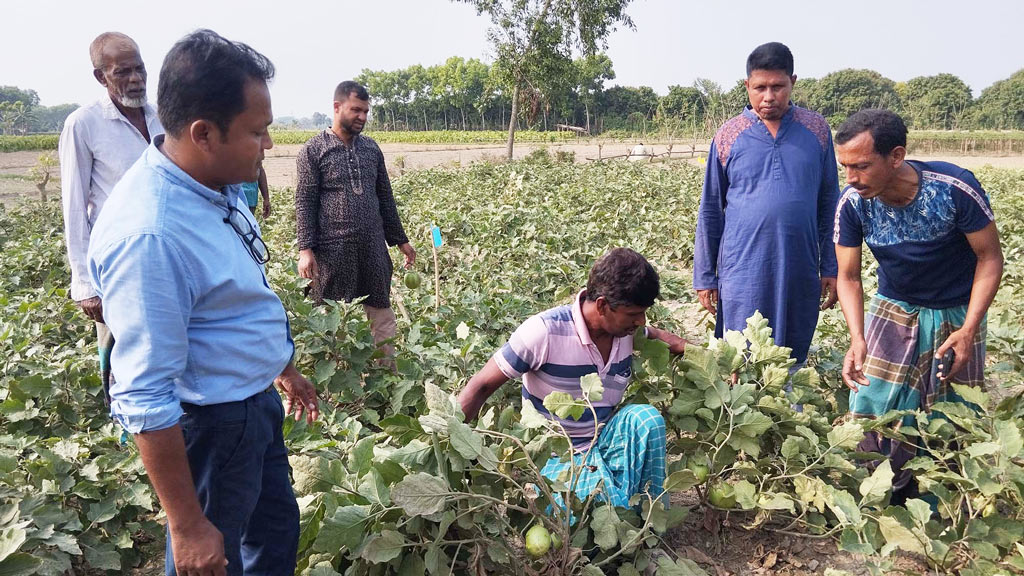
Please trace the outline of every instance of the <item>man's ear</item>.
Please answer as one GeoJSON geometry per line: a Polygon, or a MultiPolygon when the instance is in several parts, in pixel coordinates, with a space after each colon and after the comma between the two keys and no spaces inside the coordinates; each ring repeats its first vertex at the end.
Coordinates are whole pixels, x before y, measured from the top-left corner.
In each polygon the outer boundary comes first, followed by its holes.
{"type": "Polygon", "coordinates": [[[894,168],[899,168],[904,162],[906,158],[907,152],[906,148],[902,146],[896,146],[890,153],[890,160],[894,168]]]}
{"type": "Polygon", "coordinates": [[[605,298],[604,296],[599,296],[595,301],[596,308],[601,316],[605,315],[610,308],[610,304],[605,298]]]}
{"type": "Polygon", "coordinates": [[[103,72],[101,69],[93,69],[93,76],[102,86],[107,87],[107,81],[103,72]]]}
{"type": "Polygon", "coordinates": [[[205,152],[209,152],[212,139],[220,137],[220,130],[209,121],[200,119],[191,123],[188,128],[189,137],[194,146],[205,152]]]}

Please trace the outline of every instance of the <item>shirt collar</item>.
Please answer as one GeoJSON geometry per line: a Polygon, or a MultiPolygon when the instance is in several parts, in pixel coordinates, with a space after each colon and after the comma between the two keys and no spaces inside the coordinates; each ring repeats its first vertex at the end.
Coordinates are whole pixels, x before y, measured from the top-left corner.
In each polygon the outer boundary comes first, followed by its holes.
{"type": "Polygon", "coordinates": [[[351,147],[348,147],[342,139],[334,132],[332,128],[328,128],[324,130],[328,137],[340,143],[344,147],[350,149],[354,151],[358,148],[358,144],[362,136],[361,133],[354,135],[351,147]]]}
{"type": "MultiPolygon", "coordinates": [[[[104,118],[112,120],[123,120],[128,121],[126,117],[122,114],[108,94],[100,100],[104,118]]],[[[156,112],[148,101],[144,106],[144,108],[147,125],[149,125],[152,118],[155,118],[156,112]]]]}
{"type": "Polygon", "coordinates": [[[572,315],[577,334],[583,345],[588,346],[594,344],[585,321],[582,309],[582,304],[585,298],[586,290],[584,289],[578,293],[572,306],[572,315]]]}
{"type": "Polygon", "coordinates": [[[152,142],[145,152],[146,163],[162,173],[166,177],[174,181],[182,187],[202,197],[211,203],[225,210],[230,206],[236,206],[241,185],[231,185],[224,188],[223,192],[214,190],[198,182],[167,157],[158,147],[163,144],[165,137],[163,133],[152,138],[152,142]]]}
{"type": "MultiPolygon", "coordinates": [[[[744,107],[743,114],[755,121],[760,122],[761,120],[758,114],[754,112],[751,105],[749,103],[744,107]]],[[[793,116],[796,105],[790,100],[788,110],[781,119],[783,123],[788,122],[793,116]]]]}

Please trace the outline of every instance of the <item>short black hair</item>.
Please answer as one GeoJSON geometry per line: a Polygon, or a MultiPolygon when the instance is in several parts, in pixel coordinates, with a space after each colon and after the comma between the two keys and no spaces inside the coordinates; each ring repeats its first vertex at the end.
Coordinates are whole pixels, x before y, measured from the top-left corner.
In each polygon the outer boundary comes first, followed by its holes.
{"type": "Polygon", "coordinates": [[[835,137],[835,142],[840,145],[848,142],[865,131],[869,131],[873,139],[875,151],[882,156],[887,156],[897,147],[906,147],[908,130],[902,118],[893,111],[882,109],[866,109],[854,113],[840,125],[835,137]]]}
{"type": "Polygon", "coordinates": [[[794,62],[792,53],[786,45],[778,42],[771,42],[761,45],[754,49],[747,58],[746,67],[746,74],[748,79],[754,70],[784,70],[787,76],[792,76],[794,69],[794,62]]]}
{"type": "Polygon", "coordinates": [[[365,101],[369,101],[370,97],[366,88],[357,82],[351,80],[347,80],[338,84],[334,93],[334,101],[341,102],[347,100],[350,95],[354,93],[358,99],[365,101]]]}
{"type": "Polygon", "coordinates": [[[602,296],[612,307],[629,306],[651,307],[660,293],[660,282],[658,274],[650,263],[640,254],[628,248],[614,248],[598,259],[591,269],[586,288],[586,300],[595,301],[602,296]]]}
{"type": "Polygon", "coordinates": [[[200,29],[182,38],[170,50],[164,60],[159,79],[158,98],[158,114],[164,129],[171,136],[178,137],[190,123],[200,119],[212,121],[225,135],[232,120],[245,109],[244,85],[251,80],[267,82],[273,78],[275,70],[270,60],[246,44],[228,40],[209,29],[200,29]]]}

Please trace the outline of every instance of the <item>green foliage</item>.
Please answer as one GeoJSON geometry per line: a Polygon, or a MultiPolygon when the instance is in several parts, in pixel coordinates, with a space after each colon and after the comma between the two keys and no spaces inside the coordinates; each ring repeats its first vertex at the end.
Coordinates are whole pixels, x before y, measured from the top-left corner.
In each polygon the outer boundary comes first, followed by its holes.
{"type": "Polygon", "coordinates": [[[905,83],[897,84],[896,88],[901,100],[905,120],[908,125],[920,129],[935,129],[946,130],[962,128],[968,108],[972,101],[971,89],[959,78],[951,74],[940,74],[932,76],[923,76],[914,78],[905,83]]]}
{"type": "Polygon", "coordinates": [[[529,125],[534,124],[544,100],[552,102],[552,94],[576,87],[580,69],[571,59],[574,49],[586,57],[592,56],[605,47],[608,35],[620,25],[631,28],[633,23],[625,11],[631,0],[457,0],[473,5],[479,14],[488,16],[492,25],[488,30],[488,37],[496,55],[493,78],[511,100],[511,106],[507,150],[508,160],[512,159],[515,133],[520,116],[525,117],[529,125]]]}
{"type": "MultiPolygon", "coordinates": [[[[505,132],[493,130],[472,130],[468,131],[450,130],[436,130],[434,131],[384,131],[366,132],[367,136],[371,137],[379,143],[419,143],[426,144],[461,143],[470,144],[503,142],[507,136],[505,132]]],[[[319,133],[318,131],[282,130],[275,130],[270,133],[275,143],[280,144],[303,144],[310,138],[319,133]]],[[[571,135],[567,133],[552,132],[522,131],[519,136],[523,142],[557,142],[571,139],[571,135]]]]}
{"type": "MultiPolygon", "coordinates": [[[[301,371],[313,379],[323,399],[322,419],[313,425],[287,420],[284,430],[301,510],[300,574],[611,573],[701,574],[691,560],[657,557],[652,551],[688,511],[643,498],[631,509],[615,509],[595,499],[579,500],[571,490],[578,469],[552,482],[537,473],[553,452],[566,454],[569,441],[509,385],[496,393],[477,422],[465,422],[454,395],[521,321],[545,307],[565,302],[583,285],[592,260],[610,246],[628,245],[647,255],[661,273],[665,304],[692,305],[688,270],[701,170],[687,166],[657,167],[623,163],[579,165],[540,160],[409,172],[393,183],[407,231],[417,247],[426,246],[430,224],[440,225],[447,241],[440,251],[441,301],[436,313],[434,291],[393,285],[400,326],[395,372],[380,364],[361,306],[336,302],[315,308],[304,298],[292,255],[296,253],[291,190],[273,190],[278,208],[262,225],[275,256],[267,275],[288,309],[301,371]],[[539,523],[562,543],[534,560],[523,553],[525,531],[539,523]]],[[[923,453],[910,464],[923,488],[938,499],[935,512],[923,497],[895,507],[890,501],[891,468],[859,466],[855,449],[865,422],[843,422],[835,358],[845,352],[845,331],[833,312],[823,316],[810,367],[790,374],[789,351],[774,344],[764,319],[753,317],[743,333],[730,333],[673,359],[661,343],[639,338],[628,400],[659,406],[670,428],[668,496],[695,490],[697,506],[705,506],[711,485],[728,485],[734,524],[785,529],[833,538],[846,550],[866,555],[870,569],[883,572],[897,552],[921,554],[936,571],[984,574],[1024,569],[1017,545],[1024,531],[1022,405],[1020,392],[959,390],[984,408],[978,414],[956,406],[938,406],[942,414],[891,414],[870,425],[892,436],[922,444],[923,453]],[[900,417],[912,418],[921,432],[885,427],[900,417]]],[[[101,404],[91,326],[69,301],[58,203],[24,203],[9,211],[0,209],[0,365],[0,568],[6,573],[119,573],[139,564],[146,543],[158,537],[154,499],[131,441],[123,443],[101,404]]],[[[981,170],[977,175],[990,192],[1004,238],[1007,278],[989,320],[991,372],[1007,386],[1021,382],[1024,354],[1020,341],[1024,238],[1023,172],[981,170]]],[[[603,394],[599,380],[588,378],[582,398],[552,397],[550,408],[577,415],[603,394]]],[[[679,331],[681,316],[658,304],[649,315],[661,326],[679,331]]],[[[434,279],[432,259],[422,257],[415,268],[426,280],[434,279]]]]}
{"type": "Polygon", "coordinates": [[[809,108],[822,114],[834,128],[840,124],[852,113],[865,108],[887,108],[899,111],[900,103],[894,82],[871,70],[845,69],[828,74],[815,82],[806,92],[805,100],[809,108]]]}
{"type": "Polygon", "coordinates": [[[0,135],[0,152],[36,151],[37,150],[57,150],[59,141],[59,134],[34,134],[22,136],[0,135]]]}
{"type": "Polygon", "coordinates": [[[150,540],[160,528],[153,521],[155,501],[134,446],[122,443],[120,430],[107,417],[96,367],[93,331],[67,296],[68,275],[65,263],[58,203],[23,203],[9,211],[0,209],[0,264],[5,272],[0,279],[0,367],[0,573],[62,575],[88,566],[120,572],[140,563],[139,545],[150,540]]]}
{"type": "MultiPolygon", "coordinates": [[[[48,107],[39,105],[40,100],[38,94],[33,90],[25,90],[12,86],[0,86],[0,135],[19,134],[60,131],[63,125],[64,119],[78,106],[74,104],[65,104],[48,107]]],[[[0,140],[0,151],[5,151],[0,140]]]]}
{"type": "Polygon", "coordinates": [[[1006,129],[1017,130],[1024,129],[1024,68],[1016,72],[1007,79],[998,81],[984,90],[978,99],[974,112],[974,126],[1002,130],[1006,129]]]}

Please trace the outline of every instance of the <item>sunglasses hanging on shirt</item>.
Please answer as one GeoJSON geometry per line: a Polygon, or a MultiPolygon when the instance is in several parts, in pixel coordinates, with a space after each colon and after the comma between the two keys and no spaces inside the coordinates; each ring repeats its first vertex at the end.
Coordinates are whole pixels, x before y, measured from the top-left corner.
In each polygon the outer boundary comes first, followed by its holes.
{"type": "Polygon", "coordinates": [[[236,207],[228,206],[228,217],[224,218],[224,223],[229,223],[239,237],[240,237],[247,248],[252,258],[260,265],[266,264],[269,260],[269,250],[265,243],[253,227],[247,218],[236,207]]]}

